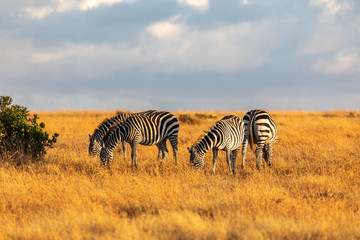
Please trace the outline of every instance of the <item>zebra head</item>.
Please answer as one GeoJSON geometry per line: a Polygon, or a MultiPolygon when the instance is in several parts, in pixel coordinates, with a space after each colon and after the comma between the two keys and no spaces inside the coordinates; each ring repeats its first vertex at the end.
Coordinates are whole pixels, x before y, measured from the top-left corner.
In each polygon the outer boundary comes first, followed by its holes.
{"type": "Polygon", "coordinates": [[[113,160],[114,156],[113,157],[113,152],[108,149],[103,145],[100,152],[100,163],[101,165],[110,167],[111,164],[113,160]]]}
{"type": "Polygon", "coordinates": [[[204,167],[204,163],[203,158],[204,158],[204,154],[200,153],[195,147],[195,146],[190,147],[192,148],[187,148],[190,154],[190,164],[193,164],[195,168],[195,169],[199,170],[203,168],[204,167]]]}
{"type": "Polygon", "coordinates": [[[89,148],[89,155],[93,157],[99,157],[100,155],[101,147],[102,149],[101,142],[99,141],[94,137],[89,134],[89,141],[90,139],[89,148]]]}

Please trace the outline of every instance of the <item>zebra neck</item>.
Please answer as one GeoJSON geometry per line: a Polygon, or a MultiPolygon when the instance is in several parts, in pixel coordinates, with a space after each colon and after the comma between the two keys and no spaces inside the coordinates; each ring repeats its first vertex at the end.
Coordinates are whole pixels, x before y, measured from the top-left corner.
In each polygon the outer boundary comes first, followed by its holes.
{"type": "Polygon", "coordinates": [[[99,140],[103,138],[106,134],[109,129],[113,126],[114,126],[115,123],[124,121],[127,117],[127,115],[125,114],[120,114],[110,119],[106,119],[95,131],[93,135],[95,137],[99,140]]]}
{"type": "Polygon", "coordinates": [[[210,131],[207,135],[202,138],[199,143],[195,146],[199,153],[205,154],[206,153],[215,146],[214,136],[212,132],[210,131]]]}
{"type": "Polygon", "coordinates": [[[113,152],[116,147],[124,140],[124,134],[123,130],[125,130],[120,126],[116,126],[111,130],[111,134],[107,137],[107,139],[105,143],[106,148],[113,152]]]}
{"type": "Polygon", "coordinates": [[[99,140],[103,138],[103,136],[105,136],[107,132],[111,127],[114,123],[115,121],[113,119],[109,119],[107,120],[101,124],[102,125],[98,127],[95,131],[93,135],[93,136],[99,140]]]}

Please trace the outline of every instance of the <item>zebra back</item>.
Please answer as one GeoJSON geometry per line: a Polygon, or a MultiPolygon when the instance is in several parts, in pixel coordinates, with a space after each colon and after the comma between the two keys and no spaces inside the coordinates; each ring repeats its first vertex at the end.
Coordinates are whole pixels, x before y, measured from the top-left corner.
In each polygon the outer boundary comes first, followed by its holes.
{"type": "Polygon", "coordinates": [[[89,147],[89,154],[95,156],[97,156],[100,152],[103,143],[103,139],[106,134],[108,133],[109,129],[116,125],[117,124],[124,121],[128,118],[134,115],[145,115],[150,114],[154,112],[156,112],[156,110],[147,110],[149,111],[145,111],[136,113],[121,113],[111,118],[107,118],[101,122],[98,126],[94,131],[92,135],[89,135],[90,140],[89,147]]]}
{"type": "Polygon", "coordinates": [[[238,148],[242,144],[244,132],[244,126],[243,121],[239,117],[232,115],[227,115],[220,120],[216,122],[214,126],[197,140],[197,143],[194,145],[197,150],[205,153],[214,147],[219,147],[217,148],[222,149],[225,145],[230,144],[230,148],[233,149],[238,148]],[[227,142],[231,140],[231,143],[227,142]]]}
{"type": "Polygon", "coordinates": [[[251,149],[253,149],[253,145],[257,144],[261,136],[257,136],[257,133],[255,133],[255,129],[254,124],[258,125],[259,126],[261,125],[266,127],[271,134],[265,141],[265,144],[272,141],[275,141],[276,137],[276,125],[272,118],[271,117],[267,112],[263,110],[255,109],[256,110],[251,110],[246,113],[243,119],[245,124],[245,132],[246,132],[244,140],[248,139],[251,149]]]}
{"type": "Polygon", "coordinates": [[[147,110],[149,111],[145,111],[136,113],[121,113],[111,118],[107,118],[101,122],[98,126],[94,131],[92,135],[96,140],[102,140],[104,136],[105,136],[109,129],[119,123],[124,121],[128,118],[134,115],[145,115],[150,114],[154,112],[156,112],[156,110],[147,110]]]}
{"type": "Polygon", "coordinates": [[[118,145],[120,141],[132,142],[136,137],[140,137],[140,144],[145,145],[151,145],[156,144],[161,141],[169,138],[171,144],[177,144],[177,136],[179,129],[179,123],[175,116],[169,112],[161,111],[154,111],[149,113],[141,115],[133,115],[122,122],[112,127],[103,138],[104,140],[105,147],[112,149],[118,145]]]}
{"type": "MultiPolygon", "coordinates": [[[[233,115],[229,115],[224,117],[215,124],[204,136],[200,137],[195,145],[191,146],[192,147],[187,149],[190,153],[190,161],[196,169],[201,169],[204,165],[204,159],[205,153],[212,149],[216,151],[219,150],[226,150],[228,154],[228,152],[233,151],[237,151],[240,147],[243,141],[244,133],[244,125],[243,121],[238,117],[233,115]]],[[[232,159],[233,163],[229,163],[231,162],[228,158],[229,169],[233,168],[235,163],[235,159],[232,159]]],[[[215,171],[215,160],[213,160],[213,171],[215,171]]],[[[234,172],[236,170],[231,170],[234,172]]],[[[215,157],[215,151],[214,154],[215,157]]]]}

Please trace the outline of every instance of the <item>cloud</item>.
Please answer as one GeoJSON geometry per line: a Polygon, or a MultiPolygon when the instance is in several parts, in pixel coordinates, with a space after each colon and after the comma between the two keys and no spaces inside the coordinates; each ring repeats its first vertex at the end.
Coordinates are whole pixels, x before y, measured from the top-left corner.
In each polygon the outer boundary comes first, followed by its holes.
{"type": "MultiPolygon", "coordinates": [[[[360,57],[359,34],[360,19],[357,13],[360,5],[356,1],[324,0],[295,1],[290,4],[287,0],[265,1],[239,0],[221,1],[159,0],[143,1],[139,4],[127,4],[136,0],[99,0],[95,1],[79,0],[14,0],[0,3],[0,45],[2,49],[0,57],[0,90],[3,95],[12,95],[23,100],[24,105],[31,102],[31,108],[99,108],[136,108],[149,107],[190,108],[243,108],[261,106],[269,108],[300,108],[306,104],[306,108],[313,109],[316,101],[319,109],[333,104],[334,95],[341,88],[343,97],[360,88],[356,80],[360,73],[360,57]],[[31,21],[22,17],[40,20],[31,21]]],[[[355,92],[342,106],[355,106],[357,98],[355,92]]]]}
{"type": "Polygon", "coordinates": [[[241,5],[249,5],[250,4],[248,0],[241,0],[240,6],[241,5]]]}
{"type": "Polygon", "coordinates": [[[25,7],[22,11],[22,16],[32,19],[42,19],[50,14],[55,13],[60,13],[73,10],[83,11],[87,11],[101,6],[111,6],[117,3],[124,2],[132,2],[135,0],[79,0],[81,1],[73,0],[54,0],[50,3],[41,7],[25,7]]]}
{"type": "Polygon", "coordinates": [[[31,71],[31,67],[28,60],[31,56],[34,49],[33,48],[31,41],[27,40],[23,40],[15,39],[11,37],[7,36],[2,36],[0,33],[0,46],[2,46],[2,54],[0,54],[0,79],[22,78],[29,72],[31,71]]]}
{"type": "Polygon", "coordinates": [[[321,58],[315,62],[315,63],[312,68],[315,71],[327,74],[360,74],[360,49],[356,48],[358,49],[345,49],[340,51],[333,57],[329,59],[321,58]]]}
{"type": "Polygon", "coordinates": [[[188,30],[186,26],[179,24],[175,22],[182,16],[178,15],[177,15],[173,17],[168,21],[164,21],[155,23],[147,27],[148,32],[150,33],[159,39],[163,40],[170,39],[179,39],[180,35],[185,31],[185,32],[188,30]]]}
{"type": "Polygon", "coordinates": [[[209,5],[209,1],[207,0],[177,0],[179,4],[186,5],[195,9],[200,10],[198,11],[203,11],[207,9],[209,5]]]}
{"type": "Polygon", "coordinates": [[[350,37],[344,30],[344,29],[339,27],[333,26],[324,26],[319,31],[314,34],[306,44],[302,50],[301,52],[304,54],[310,54],[314,55],[319,54],[335,51],[346,44],[349,41],[350,37]]]}
{"type": "Polygon", "coordinates": [[[336,20],[336,16],[339,14],[345,13],[349,11],[351,9],[350,5],[346,2],[342,1],[340,2],[336,0],[310,0],[310,5],[320,7],[324,10],[323,11],[319,16],[319,21],[324,23],[329,22],[333,22],[336,20]]]}
{"type": "Polygon", "coordinates": [[[26,76],[27,74],[53,76],[64,73],[71,73],[77,76],[82,76],[94,78],[105,75],[131,67],[143,67],[148,70],[156,72],[233,72],[242,69],[249,69],[258,67],[265,63],[276,49],[276,23],[266,21],[254,22],[244,22],[201,30],[187,23],[179,14],[167,20],[153,23],[142,30],[137,39],[128,42],[102,43],[65,43],[59,46],[41,47],[28,40],[15,40],[10,37],[0,37],[0,43],[7,51],[0,56],[0,64],[8,68],[0,72],[0,77],[15,78],[26,76]]]}
{"type": "Polygon", "coordinates": [[[343,1],[339,3],[337,0],[311,0],[310,3],[311,5],[315,6],[319,6],[323,8],[325,13],[330,14],[336,14],[342,11],[345,11],[350,9],[350,5],[343,1]]]}
{"type": "Polygon", "coordinates": [[[150,41],[144,41],[139,50],[144,52],[146,56],[150,56],[164,68],[164,66],[171,71],[183,70],[192,71],[201,71],[222,72],[235,71],[240,69],[257,67],[264,63],[271,54],[276,48],[276,33],[270,37],[270,32],[275,33],[275,23],[267,21],[253,22],[243,22],[225,26],[215,27],[210,29],[200,30],[181,21],[181,18],[177,18],[155,23],[147,27],[147,32],[143,33],[142,37],[150,41]],[[262,40],[267,35],[267,41],[262,40]]]}

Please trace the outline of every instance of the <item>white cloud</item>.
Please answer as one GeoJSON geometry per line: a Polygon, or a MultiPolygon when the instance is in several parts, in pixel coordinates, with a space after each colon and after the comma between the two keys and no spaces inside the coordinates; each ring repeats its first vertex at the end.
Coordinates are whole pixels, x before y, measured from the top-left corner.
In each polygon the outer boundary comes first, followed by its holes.
{"type": "Polygon", "coordinates": [[[347,3],[343,1],[339,2],[336,0],[310,0],[310,4],[314,6],[319,6],[323,8],[325,12],[326,12],[329,14],[336,14],[340,12],[341,11],[349,10],[350,8],[350,7],[347,3]]]}
{"type": "Polygon", "coordinates": [[[34,19],[41,19],[45,17],[55,11],[55,8],[48,6],[43,6],[45,7],[37,8],[28,7],[23,10],[25,16],[34,19]]]}
{"type": "Polygon", "coordinates": [[[155,72],[199,72],[203,71],[212,72],[230,72],[242,69],[256,68],[267,62],[277,47],[277,38],[281,36],[278,32],[277,25],[282,23],[265,21],[255,22],[243,22],[227,26],[216,27],[212,29],[200,30],[185,23],[181,16],[176,16],[166,21],[158,22],[151,24],[140,33],[138,39],[127,42],[97,44],[93,43],[69,43],[58,46],[48,47],[40,47],[27,40],[18,41],[11,38],[0,38],[0,43],[6,50],[0,57],[0,66],[5,67],[0,73],[0,77],[9,78],[16,78],[25,76],[30,74],[35,75],[56,76],[65,72],[87,77],[98,77],[133,66],[142,67],[155,72]]]}
{"type": "Polygon", "coordinates": [[[343,1],[340,2],[336,0],[310,0],[310,5],[312,6],[316,6],[320,7],[324,10],[323,11],[319,16],[320,23],[321,22],[332,22],[336,19],[336,15],[339,14],[344,13],[351,9],[350,5],[347,3],[343,1]]]}
{"type": "Polygon", "coordinates": [[[73,0],[54,0],[44,6],[40,7],[27,7],[22,10],[22,16],[32,19],[42,19],[50,14],[55,13],[60,13],[72,10],[86,11],[102,6],[111,6],[117,3],[124,2],[132,2],[135,0],[79,0],[81,1],[73,0]]]}
{"type": "Polygon", "coordinates": [[[337,27],[330,25],[332,26],[325,26],[320,29],[320,31],[314,34],[304,47],[301,52],[304,54],[318,54],[330,52],[338,50],[341,47],[349,41],[350,37],[344,30],[343,28],[337,27]]]}
{"type": "Polygon", "coordinates": [[[315,62],[315,63],[312,68],[316,71],[328,74],[360,74],[360,49],[346,49],[338,52],[333,58],[329,59],[321,58],[315,62]]]}
{"type": "Polygon", "coordinates": [[[159,22],[151,25],[146,29],[152,34],[158,38],[163,40],[170,39],[178,39],[182,33],[183,32],[187,30],[184,26],[185,25],[180,25],[175,22],[182,16],[178,15],[177,15],[173,17],[168,21],[159,22]]]}
{"type": "Polygon", "coordinates": [[[269,57],[276,47],[276,37],[275,23],[266,21],[250,23],[251,22],[244,22],[201,31],[180,21],[171,19],[170,21],[159,22],[151,25],[147,28],[148,32],[143,34],[142,38],[147,40],[139,47],[146,56],[151,56],[156,59],[155,61],[162,64],[172,71],[182,70],[195,71],[218,71],[222,72],[233,71],[240,69],[257,67],[263,64],[269,57]],[[267,37],[267,41],[262,40],[267,37]],[[151,37],[155,38],[150,41],[151,37]]]}
{"type": "Polygon", "coordinates": [[[19,78],[24,77],[27,73],[31,71],[31,65],[29,64],[29,60],[31,57],[33,50],[32,46],[31,41],[14,39],[10,37],[2,36],[0,33],[0,46],[2,46],[2,52],[0,55],[0,80],[5,80],[13,78],[19,78]]]}
{"type": "Polygon", "coordinates": [[[241,5],[248,5],[251,3],[247,0],[241,0],[240,6],[241,5]]]}
{"type": "MultiPolygon", "coordinates": [[[[170,35],[166,38],[160,37],[152,31],[149,31],[150,36],[144,34],[149,40],[152,34],[155,39],[149,43],[144,42],[141,47],[143,52],[148,56],[153,56],[158,64],[165,66],[168,71],[179,71],[183,70],[192,71],[218,71],[222,72],[233,71],[244,68],[251,68],[259,66],[265,61],[272,49],[272,41],[264,42],[260,41],[261,36],[265,31],[267,23],[260,24],[260,26],[255,26],[250,23],[244,23],[223,27],[208,30],[200,31],[183,23],[170,23],[176,31],[176,37],[170,35]]],[[[148,28],[148,31],[159,24],[168,24],[164,22],[153,25],[148,28]]]]}
{"type": "Polygon", "coordinates": [[[207,9],[209,5],[209,4],[208,0],[177,0],[178,2],[178,3],[189,6],[198,10],[203,11],[207,9]]]}
{"type": "Polygon", "coordinates": [[[115,4],[116,3],[123,2],[123,0],[84,0],[79,3],[79,7],[82,11],[86,11],[91,9],[96,8],[100,6],[111,6],[115,4]]]}

